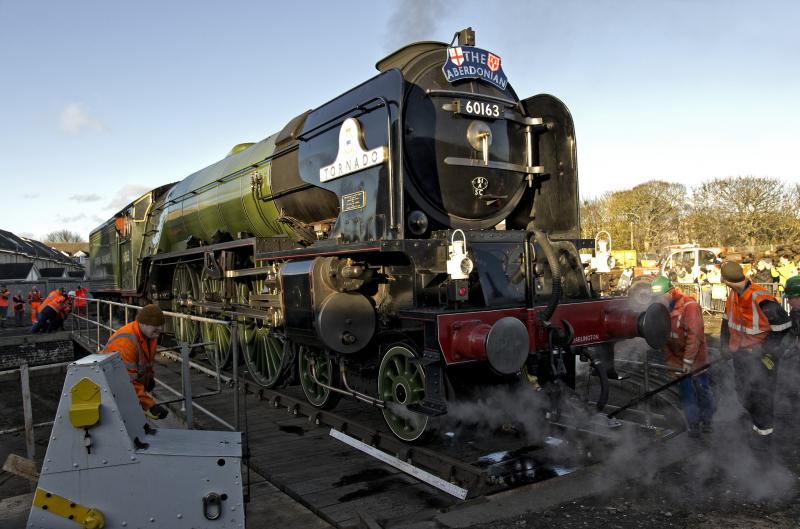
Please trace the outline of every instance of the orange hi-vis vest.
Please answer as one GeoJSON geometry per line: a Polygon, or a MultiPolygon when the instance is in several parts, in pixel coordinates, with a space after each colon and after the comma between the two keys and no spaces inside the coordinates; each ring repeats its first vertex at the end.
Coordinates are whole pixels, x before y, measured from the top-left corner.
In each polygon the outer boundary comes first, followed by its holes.
{"type": "Polygon", "coordinates": [[[0,308],[6,307],[7,309],[9,302],[9,291],[7,290],[3,290],[5,291],[0,292],[0,308]]]}
{"type": "Polygon", "coordinates": [[[146,392],[145,388],[154,377],[153,364],[156,348],[156,339],[147,340],[142,334],[138,322],[134,321],[118,329],[109,339],[102,353],[119,353],[128,373],[135,390],[141,406],[144,410],[148,410],[156,404],[153,398],[146,392]]]}
{"type": "Polygon", "coordinates": [[[75,291],[75,307],[86,307],[86,297],[88,290],[84,288],[80,288],[75,291]]]}
{"type": "Polygon", "coordinates": [[[50,307],[58,313],[61,313],[64,305],[67,299],[56,290],[54,290],[48,294],[47,298],[42,303],[41,310],[44,310],[45,307],[50,307]]]}
{"type": "Polygon", "coordinates": [[[62,295],[59,290],[54,290],[50,292],[49,292],[48,296],[45,298],[45,302],[48,299],[53,299],[57,297],[58,296],[62,295]]]}
{"type": "Polygon", "coordinates": [[[723,318],[727,320],[730,333],[729,347],[731,351],[736,351],[741,348],[751,348],[763,342],[771,331],[781,331],[791,327],[791,322],[772,326],[759,306],[762,301],[772,301],[777,303],[775,297],[755,284],[749,283],[740,296],[734,288],[730,288],[725,311],[723,318]]]}

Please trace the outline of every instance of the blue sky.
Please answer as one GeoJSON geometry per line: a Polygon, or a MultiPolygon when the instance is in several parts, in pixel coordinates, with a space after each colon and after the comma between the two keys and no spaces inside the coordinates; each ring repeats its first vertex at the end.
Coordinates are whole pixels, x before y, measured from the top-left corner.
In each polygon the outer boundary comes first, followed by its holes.
{"type": "Polygon", "coordinates": [[[235,143],[260,140],[280,129],[293,116],[321,104],[375,74],[374,64],[394,48],[416,40],[450,41],[454,32],[469,25],[477,31],[477,45],[501,55],[505,72],[520,97],[545,92],[558,96],[570,107],[576,124],[581,192],[588,197],[655,178],[695,185],[708,178],[752,174],[800,184],[800,29],[800,1],[537,1],[525,2],[369,1],[227,2],[141,0],[137,2],[0,0],[0,192],[4,205],[0,228],[37,237],[63,227],[84,234],[142,191],[181,178],[223,157],[235,143]]]}

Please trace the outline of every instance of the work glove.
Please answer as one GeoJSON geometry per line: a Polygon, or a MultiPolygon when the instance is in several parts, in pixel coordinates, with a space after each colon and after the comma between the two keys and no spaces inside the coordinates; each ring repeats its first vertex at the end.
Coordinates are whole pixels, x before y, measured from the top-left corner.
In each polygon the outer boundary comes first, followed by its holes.
{"type": "Polygon", "coordinates": [[[766,353],[761,356],[761,361],[765,368],[770,371],[774,369],[775,367],[775,363],[771,354],[770,353],[766,353]]]}
{"type": "Polygon", "coordinates": [[[155,386],[155,382],[154,378],[150,378],[145,385],[145,389],[147,392],[151,392],[154,390],[155,386]]]}
{"type": "Polygon", "coordinates": [[[150,419],[157,420],[165,419],[168,415],[168,409],[165,407],[157,404],[145,411],[145,415],[150,419]]]}
{"type": "Polygon", "coordinates": [[[682,373],[684,374],[688,374],[692,369],[693,361],[691,360],[684,359],[682,365],[682,373]]]}

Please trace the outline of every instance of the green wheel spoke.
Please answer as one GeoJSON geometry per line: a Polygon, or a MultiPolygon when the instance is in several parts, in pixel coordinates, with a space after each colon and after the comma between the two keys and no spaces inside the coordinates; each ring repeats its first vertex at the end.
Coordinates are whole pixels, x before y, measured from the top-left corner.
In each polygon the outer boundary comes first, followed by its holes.
{"type": "Polygon", "coordinates": [[[403,362],[402,357],[395,356],[391,359],[394,365],[394,372],[398,374],[403,373],[403,369],[402,362],[403,362]]]}

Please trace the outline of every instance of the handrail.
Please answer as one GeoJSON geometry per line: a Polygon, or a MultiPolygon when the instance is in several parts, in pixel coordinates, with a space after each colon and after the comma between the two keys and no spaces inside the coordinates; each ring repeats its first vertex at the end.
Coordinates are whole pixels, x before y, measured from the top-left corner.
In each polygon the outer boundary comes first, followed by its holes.
{"type": "MultiPolygon", "coordinates": [[[[205,368],[189,360],[189,351],[192,347],[209,345],[208,343],[190,344],[178,340],[177,347],[157,348],[156,352],[170,359],[180,361],[183,365],[181,376],[183,389],[180,393],[172,388],[167,388],[173,393],[183,397],[166,401],[164,403],[184,402],[187,427],[192,428],[193,419],[192,412],[193,407],[209,415],[214,420],[220,419],[193,402],[189,372],[190,366],[215,377],[217,382],[217,390],[194,396],[194,398],[207,397],[221,393],[223,378],[226,384],[232,381],[234,389],[234,412],[236,427],[230,429],[239,430],[239,391],[238,368],[239,354],[238,323],[236,319],[222,320],[191,314],[168,311],[163,311],[165,316],[179,319],[181,329],[185,321],[191,321],[225,326],[230,329],[230,346],[232,354],[233,373],[231,378],[222,375],[220,363],[216,361],[216,372],[205,368]],[[179,349],[181,354],[177,355],[170,352],[179,349]]],[[[98,353],[102,348],[101,329],[107,331],[110,335],[117,330],[114,326],[113,307],[123,308],[125,324],[128,324],[128,310],[139,311],[144,307],[120,302],[96,298],[87,300],[84,314],[80,314],[81,310],[73,311],[72,333],[79,336],[78,340],[85,339],[87,344],[93,344],[98,353]],[[108,306],[108,325],[103,323],[105,306],[108,306]],[[90,315],[88,309],[91,302],[94,302],[94,320],[90,315]],[[89,329],[91,325],[96,326],[95,338],[90,337],[89,329]],[[85,336],[80,322],[86,322],[85,336]],[[75,321],[79,322],[77,330],[75,328],[75,321]]],[[[163,381],[157,380],[159,385],[168,387],[163,381]]],[[[221,421],[227,427],[231,427],[227,422],[221,421]]]]}

